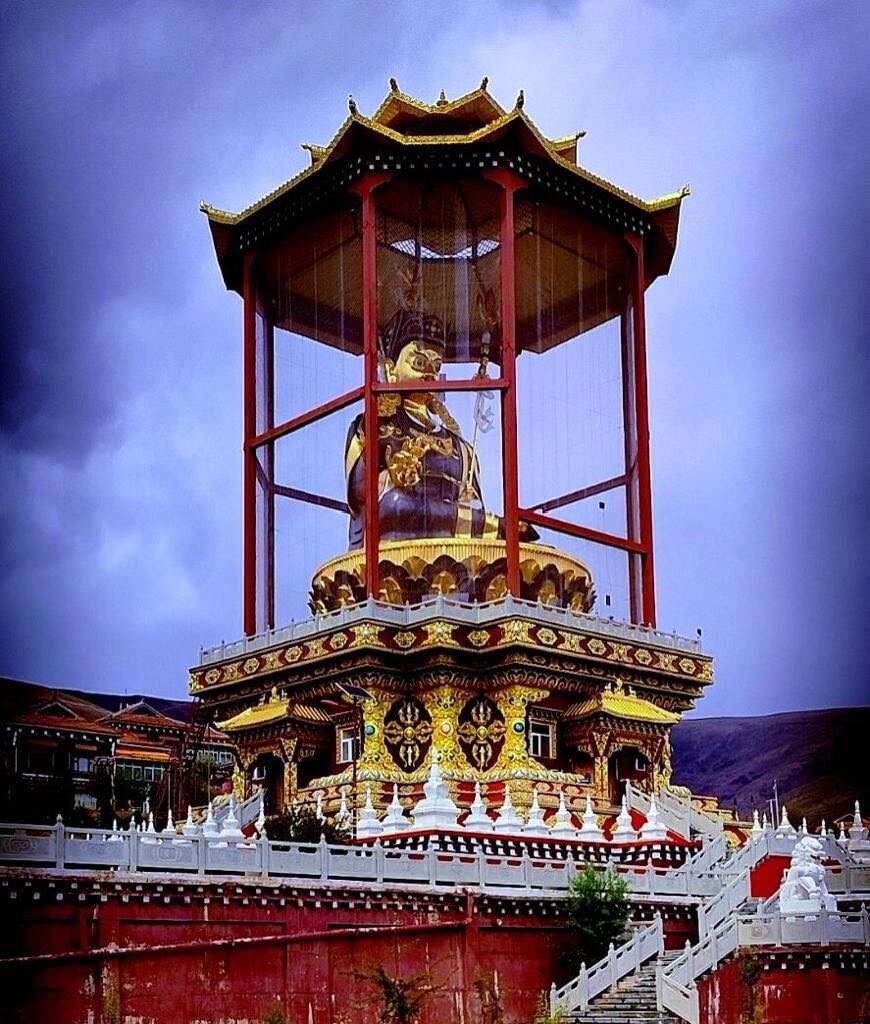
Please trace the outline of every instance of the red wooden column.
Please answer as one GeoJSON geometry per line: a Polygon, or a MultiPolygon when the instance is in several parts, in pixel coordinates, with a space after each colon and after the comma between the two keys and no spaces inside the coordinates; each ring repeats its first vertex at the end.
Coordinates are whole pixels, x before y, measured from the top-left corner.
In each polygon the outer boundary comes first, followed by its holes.
{"type": "MultiPolygon", "coordinates": [[[[264,550],[265,629],[275,629],[275,458],[273,442],[265,446],[263,462],[266,478],[264,490],[264,550]]],[[[263,376],[264,430],[271,430],[274,425],[274,325],[269,321],[264,321],[263,350],[263,376]]]]}
{"type": "Polygon", "coordinates": [[[645,286],[644,245],[642,236],[628,234],[627,240],[634,255],[634,271],[632,285],[633,329],[631,338],[634,376],[634,411],[636,440],[637,518],[642,549],[641,568],[642,622],[650,626],[656,626],[652,513],[650,446],[645,318],[645,286]]]}
{"type": "Polygon", "coordinates": [[[249,253],[245,256],[243,272],[243,460],[243,630],[249,637],[257,632],[257,532],[256,513],[257,455],[252,443],[257,434],[256,411],[257,390],[256,369],[256,288],[252,271],[253,254],[249,253]]]}
{"type": "Polygon", "coordinates": [[[364,176],[353,188],[361,198],[363,335],[364,375],[364,452],[366,485],[365,491],[364,528],[366,591],[369,596],[377,598],[380,592],[379,577],[379,544],[380,534],[378,494],[378,431],[376,386],[378,382],[377,265],[376,210],[373,193],[375,189],[389,179],[389,174],[374,173],[364,176]]]}
{"type": "MultiPolygon", "coordinates": [[[[620,321],[623,419],[624,437],[624,479],[626,510],[626,536],[639,544],[641,535],[640,528],[637,477],[637,429],[635,411],[635,380],[632,318],[633,314],[633,296],[629,295],[620,321]]],[[[629,594],[629,620],[640,624],[643,620],[642,585],[642,554],[627,550],[627,559],[629,594]]]]}
{"type": "Polygon", "coordinates": [[[520,595],[518,455],[516,351],[516,321],[514,247],[514,198],[517,191],[525,186],[525,182],[511,171],[500,168],[486,173],[485,177],[501,186],[500,260],[501,322],[501,375],[506,385],[502,393],[502,430],[504,497],[504,522],[507,566],[506,575],[507,591],[516,597],[520,595]]]}

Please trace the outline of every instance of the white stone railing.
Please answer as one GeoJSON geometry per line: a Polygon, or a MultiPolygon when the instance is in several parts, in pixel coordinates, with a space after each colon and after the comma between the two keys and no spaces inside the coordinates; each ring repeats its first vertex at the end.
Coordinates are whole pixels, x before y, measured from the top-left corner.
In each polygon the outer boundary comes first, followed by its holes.
{"type": "MultiPolygon", "coordinates": [[[[659,818],[668,829],[688,839],[695,832],[713,839],[721,836],[723,832],[722,821],[700,810],[689,800],[685,799],[668,787],[662,786],[656,796],[659,818]]],[[[650,795],[627,781],[626,786],[626,799],[629,807],[645,815],[649,813],[650,795]]]]}
{"type": "Polygon", "coordinates": [[[697,908],[698,932],[699,936],[703,936],[714,929],[723,921],[748,900],[751,895],[749,870],[733,877],[714,895],[707,900],[702,901],[697,908]]]}
{"type": "Polygon", "coordinates": [[[664,934],[661,916],[657,913],[652,923],[645,928],[634,930],[632,937],[616,949],[611,942],[607,955],[589,969],[582,965],[578,976],[561,988],[552,985],[550,991],[550,1012],[554,1015],[560,1010],[564,1013],[585,1012],[591,1000],[615,984],[624,977],[638,970],[642,964],[653,957],[661,954],[664,949],[664,934]]]}
{"type": "Polygon", "coordinates": [[[372,599],[297,623],[293,623],[227,644],[223,643],[200,652],[200,666],[239,657],[277,645],[298,641],[328,630],[376,618],[379,622],[403,626],[415,625],[435,617],[446,617],[466,624],[481,625],[490,624],[517,613],[549,625],[555,625],[686,652],[701,653],[701,641],[658,631],[647,627],[566,609],[555,608],[505,595],[504,599],[483,603],[466,603],[439,596],[419,604],[399,606],[372,599]]]}
{"type": "Polygon", "coordinates": [[[822,910],[809,915],[786,915],[776,911],[760,915],[731,915],[710,931],[693,947],[688,945],[680,957],[668,964],[659,964],[656,976],[657,1000],[659,1008],[669,1011],[690,1024],[700,1024],[699,1000],[696,981],[740,948],[766,946],[813,945],[828,946],[833,944],[870,945],[870,920],[865,906],[859,914],[850,914],[822,910]]]}
{"type": "MultiPolygon", "coordinates": [[[[441,851],[433,847],[422,850],[384,848],[378,841],[368,846],[329,846],[324,842],[309,844],[265,840],[239,841],[235,838],[78,829],[58,825],[0,824],[0,865],[83,870],[112,870],[122,873],[153,872],[177,875],[250,875],[331,882],[345,881],[511,890],[519,892],[557,894],[565,891],[578,870],[573,859],[555,860],[536,857],[525,851],[520,856],[500,856],[480,852],[469,854],[441,851]]],[[[615,868],[635,895],[698,897],[713,896],[723,884],[719,873],[696,870],[689,864],[678,869],[620,865],[615,868]]]]}
{"type": "Polygon", "coordinates": [[[870,898],[870,864],[848,862],[844,864],[826,868],[826,885],[829,893],[842,898],[870,898]]]}
{"type": "Polygon", "coordinates": [[[729,846],[723,833],[712,839],[705,839],[700,849],[690,858],[686,862],[684,867],[688,868],[690,864],[695,871],[708,871],[720,869],[728,854],[729,846]]]}

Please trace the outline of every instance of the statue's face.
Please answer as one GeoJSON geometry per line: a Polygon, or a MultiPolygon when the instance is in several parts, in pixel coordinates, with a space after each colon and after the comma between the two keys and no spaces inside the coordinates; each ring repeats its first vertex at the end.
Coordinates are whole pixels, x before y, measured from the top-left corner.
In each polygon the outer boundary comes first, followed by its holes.
{"type": "Polygon", "coordinates": [[[440,371],[442,363],[442,351],[423,340],[414,340],[406,344],[401,350],[395,363],[395,376],[398,381],[431,380],[436,380],[440,371]]]}

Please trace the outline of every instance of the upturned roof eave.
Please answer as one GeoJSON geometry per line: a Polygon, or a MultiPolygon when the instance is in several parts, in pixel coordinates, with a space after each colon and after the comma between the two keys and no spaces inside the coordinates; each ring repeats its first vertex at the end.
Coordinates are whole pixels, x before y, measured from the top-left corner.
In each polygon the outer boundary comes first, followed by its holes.
{"type": "Polygon", "coordinates": [[[552,141],[545,138],[522,110],[513,110],[472,132],[460,135],[443,134],[410,136],[358,114],[350,115],[327,146],[319,150],[324,154],[314,164],[295,175],[259,200],[237,213],[227,212],[202,200],[200,207],[212,223],[233,226],[239,225],[253,215],[266,208],[344,154],[346,137],[357,126],[387,141],[409,148],[421,148],[434,145],[457,146],[469,145],[483,141],[503,130],[513,123],[521,123],[534,140],[539,155],[552,160],[555,164],[614,195],[647,214],[652,214],[678,205],[689,192],[688,186],[651,200],[645,200],[580,166],[555,151],[555,145],[563,146],[565,140],[552,141]]]}

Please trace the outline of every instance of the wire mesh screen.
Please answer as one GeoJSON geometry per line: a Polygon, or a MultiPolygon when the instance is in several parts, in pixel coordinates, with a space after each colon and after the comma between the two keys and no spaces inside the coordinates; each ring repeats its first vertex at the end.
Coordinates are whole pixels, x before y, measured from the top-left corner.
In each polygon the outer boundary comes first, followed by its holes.
{"type": "MultiPolygon", "coordinates": [[[[629,253],[621,237],[588,222],[574,212],[527,198],[517,203],[515,220],[518,360],[518,404],[520,504],[569,523],[622,537],[627,532],[625,396],[623,377],[623,323],[630,278],[629,253]]],[[[627,557],[623,551],[542,529],[541,540],[580,558],[592,570],[597,596],[596,612],[622,619],[628,617],[627,557]]]]}
{"type": "Polygon", "coordinates": [[[398,179],[378,191],[378,319],[382,340],[389,335],[388,327],[399,312],[417,312],[439,321],[446,364],[475,363],[483,352],[494,356],[498,338],[499,292],[499,188],[482,181],[398,179]]]}

